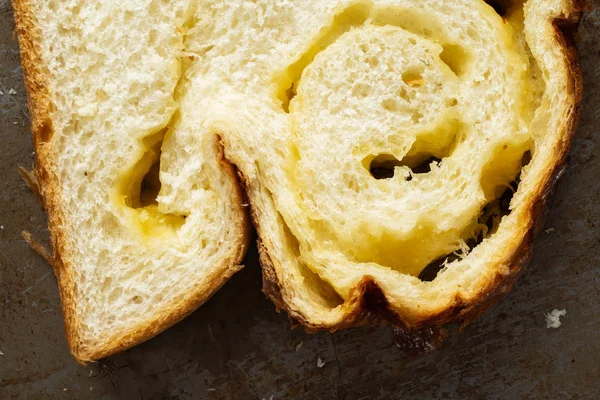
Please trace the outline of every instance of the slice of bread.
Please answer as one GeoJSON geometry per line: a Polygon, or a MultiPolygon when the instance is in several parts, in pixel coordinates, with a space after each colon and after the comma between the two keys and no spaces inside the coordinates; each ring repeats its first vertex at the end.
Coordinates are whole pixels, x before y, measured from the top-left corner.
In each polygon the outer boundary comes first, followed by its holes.
{"type": "Polygon", "coordinates": [[[210,125],[224,134],[225,153],[243,175],[259,240],[265,293],[294,320],[311,330],[333,330],[383,319],[410,330],[470,320],[508,293],[530,256],[534,236],[542,224],[547,197],[561,171],[578,119],[582,93],[582,80],[572,39],[585,3],[566,0],[498,1],[491,5],[481,0],[391,0],[383,1],[294,1],[284,6],[268,0],[241,7],[203,3],[202,15],[212,15],[193,40],[211,48],[203,56],[201,79],[207,89],[196,100],[210,125]]]}
{"type": "Polygon", "coordinates": [[[296,321],[313,330],[333,330],[383,319],[409,329],[468,321],[509,291],[531,253],[532,240],[542,222],[547,196],[562,169],[578,117],[582,86],[572,35],[584,5],[577,0],[496,1],[491,5],[481,0],[189,1],[130,0],[126,2],[14,0],[37,152],[37,172],[48,211],[68,335],[75,357],[82,361],[99,358],[151,336],[199,305],[238,268],[247,237],[242,196],[229,161],[238,168],[258,234],[265,293],[296,321]]]}
{"type": "Polygon", "coordinates": [[[239,269],[249,237],[244,197],[237,180],[235,168],[224,158],[218,132],[203,129],[193,110],[182,106],[189,58],[183,51],[188,7],[157,1],[47,1],[15,0],[14,7],[29,98],[37,165],[36,174],[47,211],[53,249],[52,262],[59,282],[67,336],[73,356],[81,362],[102,358],[152,337],[184,317],[204,302],[239,269]]]}

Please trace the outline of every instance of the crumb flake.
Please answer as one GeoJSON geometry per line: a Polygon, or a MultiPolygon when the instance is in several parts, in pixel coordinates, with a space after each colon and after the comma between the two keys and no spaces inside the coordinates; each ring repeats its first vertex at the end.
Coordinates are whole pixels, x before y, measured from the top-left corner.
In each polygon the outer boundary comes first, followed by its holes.
{"type": "Polygon", "coordinates": [[[317,366],[318,368],[322,368],[325,364],[325,363],[321,358],[317,358],[317,366]]]}
{"type": "Polygon", "coordinates": [[[549,313],[545,315],[546,319],[546,325],[548,329],[554,328],[555,329],[560,327],[561,323],[560,318],[566,315],[566,310],[564,309],[554,309],[549,313]]]}
{"type": "Polygon", "coordinates": [[[15,95],[17,94],[16,89],[15,91],[12,87],[11,89],[9,89],[8,93],[11,95],[15,95]]]}
{"type": "Polygon", "coordinates": [[[299,349],[303,346],[303,341],[301,341],[295,346],[295,350],[296,352],[300,350],[299,349]]]}

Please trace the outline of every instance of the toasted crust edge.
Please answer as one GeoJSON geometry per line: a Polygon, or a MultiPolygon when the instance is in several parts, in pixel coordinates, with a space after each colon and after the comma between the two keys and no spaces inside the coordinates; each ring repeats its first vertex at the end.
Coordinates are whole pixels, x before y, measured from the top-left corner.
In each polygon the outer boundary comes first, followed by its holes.
{"type": "MultiPolygon", "coordinates": [[[[556,152],[556,159],[551,170],[543,178],[538,192],[527,205],[528,211],[524,225],[527,229],[517,250],[498,263],[509,266],[508,274],[496,273],[483,287],[479,296],[471,301],[458,297],[441,311],[426,316],[415,322],[408,323],[405,319],[395,313],[388,303],[382,290],[372,277],[366,276],[354,286],[348,299],[342,306],[344,310],[344,318],[338,323],[329,325],[312,323],[286,302],[283,293],[283,284],[278,280],[273,260],[269,253],[268,246],[263,245],[260,224],[260,215],[251,208],[251,216],[258,235],[259,260],[263,271],[263,293],[275,304],[277,311],[286,311],[293,327],[300,325],[309,333],[327,331],[331,332],[350,327],[376,324],[384,322],[392,324],[405,334],[413,335],[419,340],[431,341],[431,330],[447,324],[459,323],[463,328],[476,318],[491,308],[504,298],[512,289],[531,257],[534,239],[542,228],[548,211],[548,200],[554,189],[556,183],[564,171],[567,155],[578,126],[583,96],[583,77],[575,44],[575,36],[583,11],[589,8],[586,0],[571,0],[571,9],[566,10],[566,16],[554,18],[555,37],[563,53],[572,90],[569,94],[571,110],[561,135],[563,139],[560,147],[556,152]]],[[[246,180],[242,179],[247,192],[253,189],[246,180]]],[[[434,338],[435,347],[439,347],[438,338],[434,338]]]]}
{"type": "MultiPolygon", "coordinates": [[[[101,359],[117,353],[150,339],[180,321],[207,301],[232,275],[243,267],[241,263],[246,253],[251,237],[251,230],[247,213],[242,204],[246,203],[245,195],[239,183],[235,166],[225,158],[222,143],[217,135],[217,140],[220,151],[220,162],[226,174],[231,178],[235,192],[230,205],[240,221],[235,228],[236,234],[235,252],[220,264],[212,268],[208,287],[200,287],[185,298],[168,305],[168,311],[159,315],[155,315],[124,333],[120,334],[101,346],[89,347],[82,345],[78,330],[78,322],[73,305],[73,291],[74,283],[69,275],[68,252],[65,238],[66,234],[62,228],[63,214],[59,204],[58,183],[52,171],[51,161],[45,156],[44,147],[53,134],[51,114],[50,92],[47,84],[49,76],[38,48],[40,36],[31,7],[31,0],[12,0],[24,77],[28,95],[28,105],[32,122],[31,126],[33,142],[36,153],[36,165],[33,172],[39,185],[43,205],[47,212],[52,254],[43,256],[50,262],[57,277],[64,319],[64,324],[68,345],[75,360],[80,364],[101,359]]],[[[33,249],[39,252],[40,248],[34,245],[33,249]]]]}

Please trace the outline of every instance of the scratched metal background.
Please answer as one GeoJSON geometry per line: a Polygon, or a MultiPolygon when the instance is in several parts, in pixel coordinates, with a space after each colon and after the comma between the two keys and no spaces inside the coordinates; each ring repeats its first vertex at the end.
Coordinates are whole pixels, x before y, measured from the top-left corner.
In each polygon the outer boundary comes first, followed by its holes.
{"type": "MultiPolygon", "coordinates": [[[[580,129],[571,151],[569,166],[554,195],[545,230],[537,240],[534,258],[513,293],[501,304],[466,329],[462,334],[452,336],[442,350],[412,359],[395,349],[390,327],[348,330],[334,334],[309,335],[300,330],[290,330],[286,315],[275,313],[273,305],[263,297],[255,248],[248,255],[245,268],[197,312],[153,340],[104,361],[83,367],[71,360],[65,340],[56,281],[48,265],[24,244],[20,232],[27,229],[39,238],[47,238],[45,216],[18,175],[16,165],[30,166],[33,160],[24,89],[10,1],[0,1],[0,350],[0,399],[284,399],[408,399],[431,398],[458,399],[600,399],[600,134],[600,8],[586,14],[580,30],[579,45],[586,83],[586,93],[580,129]],[[544,314],[561,307],[568,311],[560,329],[546,329],[544,314]]],[[[592,5],[600,7],[600,0],[593,0],[592,5]]]]}

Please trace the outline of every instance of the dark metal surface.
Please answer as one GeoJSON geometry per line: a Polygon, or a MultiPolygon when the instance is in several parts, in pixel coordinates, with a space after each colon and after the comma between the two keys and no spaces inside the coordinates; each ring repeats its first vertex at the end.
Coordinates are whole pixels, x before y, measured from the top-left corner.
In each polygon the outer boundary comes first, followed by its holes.
{"type": "MultiPolygon", "coordinates": [[[[26,103],[10,1],[0,0],[0,195],[0,352],[0,399],[284,399],[409,399],[432,398],[457,399],[600,399],[600,101],[600,8],[587,14],[580,29],[579,44],[586,85],[581,126],[571,152],[569,166],[554,195],[546,227],[536,242],[533,261],[511,295],[502,303],[459,334],[451,335],[444,349],[419,357],[408,357],[395,348],[390,327],[354,329],[332,334],[309,335],[300,330],[290,330],[287,316],[277,313],[260,291],[261,283],[255,248],[247,257],[245,269],[237,275],[203,307],[179,324],[145,344],[98,363],[82,367],[70,358],[64,335],[56,279],[45,261],[26,246],[20,232],[27,229],[43,241],[47,236],[45,216],[17,173],[17,165],[30,166],[33,158],[26,103]],[[544,315],[555,308],[567,310],[560,329],[547,329],[544,315]]],[[[600,6],[600,0],[592,0],[593,5],[600,6]]]]}

